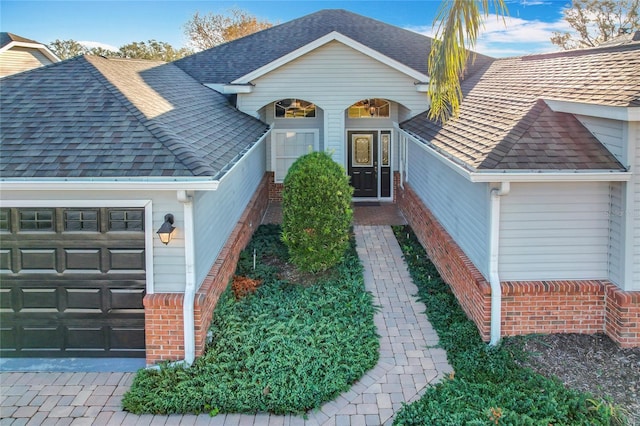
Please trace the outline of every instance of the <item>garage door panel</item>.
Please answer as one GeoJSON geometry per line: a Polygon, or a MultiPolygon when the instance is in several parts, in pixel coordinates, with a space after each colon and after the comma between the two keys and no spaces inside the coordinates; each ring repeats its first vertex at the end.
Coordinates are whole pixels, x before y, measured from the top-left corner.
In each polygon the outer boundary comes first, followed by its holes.
{"type": "Polygon", "coordinates": [[[145,263],[145,254],[143,249],[109,249],[109,272],[126,271],[143,271],[145,263]]]}
{"type": "Polygon", "coordinates": [[[13,308],[12,291],[10,288],[0,288],[0,312],[13,312],[13,308]]]}
{"type": "Polygon", "coordinates": [[[103,292],[101,288],[63,288],[64,305],[65,305],[64,312],[71,313],[93,313],[97,314],[102,313],[103,300],[102,302],[103,292]]]}
{"type": "Polygon", "coordinates": [[[104,351],[108,349],[105,327],[75,327],[65,327],[65,331],[66,349],[74,351],[104,351]]]}
{"type": "Polygon", "coordinates": [[[0,273],[8,273],[12,271],[12,251],[9,249],[0,249],[0,273]]]}
{"type": "Polygon", "coordinates": [[[53,273],[57,272],[56,265],[56,250],[51,248],[45,248],[41,249],[20,249],[19,264],[16,272],[23,272],[53,273]]]}
{"type": "Polygon", "coordinates": [[[137,351],[144,351],[145,347],[145,338],[144,327],[112,327],[110,330],[110,342],[112,350],[117,351],[128,351],[132,350],[137,351]]]}
{"type": "Polygon", "coordinates": [[[87,272],[100,273],[102,264],[101,259],[101,250],[98,248],[89,248],[87,249],[64,249],[64,260],[63,271],[68,271],[87,272]]]}
{"type": "Polygon", "coordinates": [[[61,332],[60,327],[54,326],[24,326],[20,328],[20,346],[22,351],[42,351],[61,352],[62,348],[60,343],[61,332]]]}
{"type": "Polygon", "coordinates": [[[5,272],[0,275],[0,350],[3,356],[22,357],[130,357],[145,357],[144,331],[145,260],[144,209],[110,208],[76,209],[55,208],[29,209],[12,208],[0,210],[0,271],[5,272]]]}
{"type": "Polygon", "coordinates": [[[27,312],[34,313],[39,312],[43,313],[58,312],[58,296],[55,288],[19,288],[19,298],[18,305],[20,309],[20,312],[27,312]]]}
{"type": "Polygon", "coordinates": [[[111,310],[139,310],[143,305],[143,300],[145,293],[144,289],[138,288],[133,288],[129,289],[123,288],[119,289],[111,288],[109,290],[111,310]]]}
{"type": "Polygon", "coordinates": [[[0,328],[0,353],[3,356],[16,352],[17,344],[16,340],[17,334],[16,327],[8,326],[7,324],[3,324],[0,328]]]}

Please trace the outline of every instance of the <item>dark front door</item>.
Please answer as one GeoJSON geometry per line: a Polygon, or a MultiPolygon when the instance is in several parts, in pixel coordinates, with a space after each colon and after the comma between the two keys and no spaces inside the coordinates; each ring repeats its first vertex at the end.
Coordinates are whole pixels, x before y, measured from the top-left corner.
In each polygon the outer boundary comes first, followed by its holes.
{"type": "Polygon", "coordinates": [[[144,210],[132,208],[2,208],[0,212],[0,355],[4,357],[145,357],[143,299],[145,292],[145,257],[144,210]]]}
{"type": "Polygon", "coordinates": [[[348,172],[351,178],[351,184],[354,188],[354,197],[366,198],[364,197],[378,198],[378,150],[377,131],[348,131],[349,146],[348,165],[348,172]]]}

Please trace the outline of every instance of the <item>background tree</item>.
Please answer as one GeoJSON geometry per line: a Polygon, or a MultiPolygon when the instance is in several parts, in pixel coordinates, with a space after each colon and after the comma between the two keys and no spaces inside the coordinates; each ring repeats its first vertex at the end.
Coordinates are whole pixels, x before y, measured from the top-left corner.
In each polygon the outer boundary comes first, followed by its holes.
{"type": "Polygon", "coordinates": [[[216,14],[210,13],[203,15],[196,11],[191,19],[185,23],[184,28],[185,35],[189,38],[191,45],[197,50],[205,50],[226,42],[237,39],[264,29],[270,28],[273,24],[267,21],[262,21],[248,12],[237,8],[228,9],[228,14],[216,14]]]}
{"type": "Polygon", "coordinates": [[[470,52],[474,47],[480,33],[480,27],[489,14],[490,2],[498,15],[504,16],[508,13],[504,0],[442,0],[440,7],[434,19],[434,25],[437,29],[430,53],[428,63],[429,83],[428,94],[431,100],[431,106],[429,112],[429,119],[445,122],[450,118],[457,116],[462,99],[461,80],[469,60],[470,52]]]}
{"type": "Polygon", "coordinates": [[[135,59],[139,59],[160,60],[168,62],[184,57],[192,53],[190,49],[182,48],[177,50],[168,43],[153,40],[134,42],[121,46],[118,51],[114,51],[101,47],[97,47],[89,48],[74,40],[56,40],[47,46],[61,59],[68,59],[76,56],[88,54],[109,57],[117,57],[135,59]]]}
{"type": "Polygon", "coordinates": [[[92,55],[108,57],[116,57],[118,56],[118,52],[105,48],[101,47],[97,46],[99,47],[94,47],[90,49],[89,49],[87,53],[92,55]]]}
{"type": "Polygon", "coordinates": [[[615,38],[625,30],[630,32],[640,30],[640,0],[573,0],[571,7],[567,8],[563,11],[565,21],[573,28],[574,32],[570,33],[555,32],[550,42],[566,50],[596,46],[601,43],[615,38]]]}
{"type": "Polygon", "coordinates": [[[65,40],[56,39],[56,40],[49,44],[48,47],[56,56],[62,60],[70,58],[88,53],[88,49],[77,41],[69,39],[65,40]]]}
{"type": "Polygon", "coordinates": [[[169,43],[157,41],[152,39],[147,42],[134,42],[121,46],[118,51],[118,56],[123,58],[157,60],[165,61],[167,62],[179,59],[191,53],[190,49],[182,48],[177,50],[172,47],[169,43]]]}

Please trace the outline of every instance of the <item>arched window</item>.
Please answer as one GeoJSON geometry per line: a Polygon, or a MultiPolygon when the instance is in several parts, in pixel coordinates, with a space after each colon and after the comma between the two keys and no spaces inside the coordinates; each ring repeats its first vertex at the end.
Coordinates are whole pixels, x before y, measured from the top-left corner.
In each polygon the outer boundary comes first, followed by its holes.
{"type": "Polygon", "coordinates": [[[390,114],[390,104],[386,99],[373,98],[369,99],[363,99],[350,106],[348,110],[348,118],[389,118],[390,114]]]}
{"type": "Polygon", "coordinates": [[[303,100],[289,98],[287,99],[283,99],[275,102],[275,118],[312,118],[316,117],[316,108],[314,104],[303,100]]]}

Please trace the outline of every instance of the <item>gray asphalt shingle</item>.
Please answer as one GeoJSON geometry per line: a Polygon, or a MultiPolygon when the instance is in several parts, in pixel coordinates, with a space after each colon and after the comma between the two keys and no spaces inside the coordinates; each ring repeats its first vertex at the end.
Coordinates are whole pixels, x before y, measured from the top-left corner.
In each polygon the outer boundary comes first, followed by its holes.
{"type": "Polygon", "coordinates": [[[618,46],[496,60],[463,82],[464,99],[458,116],[443,125],[428,118],[426,112],[400,124],[401,128],[452,156],[472,169],[506,170],[521,169],[625,170],[618,161],[573,115],[552,111],[542,99],[551,99],[609,106],[632,107],[640,105],[640,79],[637,74],[640,67],[640,42],[618,46]]]}
{"type": "Polygon", "coordinates": [[[4,78],[0,83],[0,176],[4,178],[57,177],[205,176],[216,178],[267,131],[267,125],[233,108],[222,95],[199,84],[174,65],[152,61],[110,59],[85,55],[47,67],[4,78]]]}

